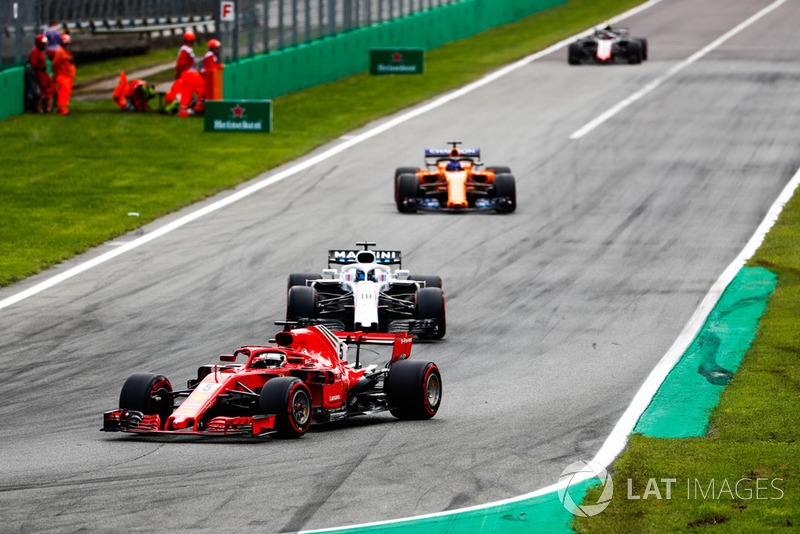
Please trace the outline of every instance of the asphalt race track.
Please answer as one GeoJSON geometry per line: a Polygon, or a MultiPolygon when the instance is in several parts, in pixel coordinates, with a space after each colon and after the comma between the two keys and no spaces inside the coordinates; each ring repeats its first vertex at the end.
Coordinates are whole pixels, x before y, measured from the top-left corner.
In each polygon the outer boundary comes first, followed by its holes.
{"type": "MultiPolygon", "coordinates": [[[[800,3],[787,2],[579,140],[569,140],[570,134],[772,2],[767,0],[666,0],[622,23],[650,41],[650,60],[640,66],[568,66],[564,49],[229,206],[0,312],[0,444],[0,531],[232,531],[252,528],[266,532],[297,531],[423,514],[511,497],[552,484],[571,461],[592,458],[656,362],[664,355],[716,278],[741,250],[778,194],[800,165],[796,128],[800,109],[800,3]],[[244,344],[263,343],[278,330],[272,322],[284,318],[286,274],[323,269],[328,248],[348,248],[361,239],[404,252],[404,266],[416,274],[441,274],[447,299],[448,333],[444,342],[414,345],[414,356],[437,362],[444,378],[444,405],[435,419],[400,423],[387,414],[313,430],[299,441],[165,442],[99,432],[102,411],[115,408],[124,378],[137,371],[162,372],[179,388],[203,365],[244,344]],[[444,146],[452,138],[481,149],[486,165],[509,165],[517,178],[518,211],[511,215],[398,214],[392,202],[394,167],[423,164],[423,148],[444,146]]],[[[112,248],[114,242],[0,293],[1,300],[112,248]]],[[[148,233],[183,214],[175,214],[144,229],[148,233]]]]}

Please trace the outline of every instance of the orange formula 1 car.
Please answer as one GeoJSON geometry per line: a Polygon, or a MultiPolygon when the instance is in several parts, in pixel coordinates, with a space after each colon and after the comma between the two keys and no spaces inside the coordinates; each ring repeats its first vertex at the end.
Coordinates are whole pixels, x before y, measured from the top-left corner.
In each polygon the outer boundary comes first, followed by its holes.
{"type": "Polygon", "coordinates": [[[399,212],[408,213],[419,210],[456,212],[492,210],[503,213],[513,212],[516,207],[516,197],[515,180],[508,167],[500,166],[484,167],[480,161],[480,149],[459,149],[460,141],[450,141],[451,149],[425,149],[426,170],[410,167],[399,167],[395,173],[395,201],[399,212]]]}

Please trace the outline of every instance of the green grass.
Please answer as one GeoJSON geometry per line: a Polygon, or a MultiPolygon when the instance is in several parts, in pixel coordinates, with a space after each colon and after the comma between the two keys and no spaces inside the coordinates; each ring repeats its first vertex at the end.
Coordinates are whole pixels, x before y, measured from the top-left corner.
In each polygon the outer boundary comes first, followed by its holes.
{"type": "MultiPolygon", "coordinates": [[[[158,114],[127,114],[117,111],[110,99],[101,102],[73,101],[70,117],[22,115],[0,122],[0,143],[4,154],[0,177],[0,208],[4,218],[0,231],[0,286],[6,286],[155,219],[296,158],[350,130],[475,79],[493,69],[520,58],[635,5],[642,0],[571,0],[568,4],[426,53],[426,75],[420,76],[375,77],[363,74],[275,99],[274,132],[268,135],[204,135],[201,122],[195,119],[179,119],[158,114]]],[[[116,61],[78,67],[79,80],[99,79],[137,66],[129,57],[116,61]]],[[[156,64],[174,58],[174,51],[164,51],[143,57],[140,66],[156,64]]]]}
{"type": "MultiPolygon", "coordinates": [[[[796,196],[786,206],[778,222],[748,266],[766,268],[778,274],[778,283],[759,324],[758,332],[739,369],[725,390],[711,418],[707,437],[685,439],[661,439],[634,435],[625,451],[613,465],[615,496],[607,510],[595,517],[576,519],[572,525],[581,533],[632,532],[682,532],[713,528],[713,532],[750,532],[797,531],[800,526],[800,352],[800,338],[797,325],[800,314],[800,196],[796,196]],[[630,500],[626,498],[628,478],[632,480],[632,495],[643,495],[649,478],[678,478],[677,490],[672,499],[630,500]],[[719,486],[726,479],[733,488],[736,481],[745,478],[771,480],[781,478],[775,484],[783,494],[770,487],[772,482],[760,482],[766,489],[758,500],[753,492],[748,499],[747,488],[755,492],[756,482],[743,482],[739,495],[720,494],[719,486]],[[695,493],[695,479],[707,490],[712,480],[716,480],[716,499],[705,498],[695,493]]],[[[599,494],[594,489],[588,494],[587,502],[595,502],[599,494]]]]}

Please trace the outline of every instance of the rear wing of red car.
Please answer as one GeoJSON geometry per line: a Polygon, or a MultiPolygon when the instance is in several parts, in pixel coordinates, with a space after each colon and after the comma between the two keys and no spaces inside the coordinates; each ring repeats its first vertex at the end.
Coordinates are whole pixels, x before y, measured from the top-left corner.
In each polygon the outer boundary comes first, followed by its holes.
{"type": "Polygon", "coordinates": [[[413,336],[407,333],[395,333],[391,334],[385,333],[342,332],[334,332],[333,334],[342,341],[349,343],[376,344],[393,345],[391,361],[396,361],[409,358],[411,351],[413,336]]]}

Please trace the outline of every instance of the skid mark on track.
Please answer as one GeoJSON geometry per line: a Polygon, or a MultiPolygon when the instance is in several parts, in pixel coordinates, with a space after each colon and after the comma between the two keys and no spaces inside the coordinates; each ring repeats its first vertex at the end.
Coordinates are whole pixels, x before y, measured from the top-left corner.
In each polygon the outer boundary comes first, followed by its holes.
{"type": "Polygon", "coordinates": [[[386,434],[384,431],[377,439],[363,448],[364,452],[345,464],[340,465],[338,470],[333,471],[330,475],[329,480],[320,480],[317,486],[317,491],[304,503],[300,506],[289,521],[280,528],[279,532],[295,532],[301,530],[306,524],[364,461],[383,439],[386,434]]]}

